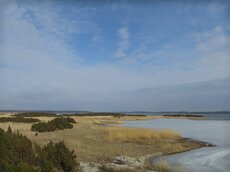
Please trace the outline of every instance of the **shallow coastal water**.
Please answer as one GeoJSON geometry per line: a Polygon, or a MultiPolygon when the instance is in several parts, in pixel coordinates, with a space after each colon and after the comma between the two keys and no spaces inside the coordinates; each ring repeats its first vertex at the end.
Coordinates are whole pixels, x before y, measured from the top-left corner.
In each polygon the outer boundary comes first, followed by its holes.
{"type": "Polygon", "coordinates": [[[202,171],[203,172],[230,172],[230,120],[198,120],[176,119],[156,119],[158,120],[138,121],[128,121],[123,124],[126,126],[133,127],[156,128],[165,128],[172,129],[176,131],[181,133],[183,137],[186,137],[208,142],[217,145],[216,147],[208,147],[177,154],[164,157],[170,164],[177,164],[181,165],[185,167],[190,171],[198,172],[202,171]]]}

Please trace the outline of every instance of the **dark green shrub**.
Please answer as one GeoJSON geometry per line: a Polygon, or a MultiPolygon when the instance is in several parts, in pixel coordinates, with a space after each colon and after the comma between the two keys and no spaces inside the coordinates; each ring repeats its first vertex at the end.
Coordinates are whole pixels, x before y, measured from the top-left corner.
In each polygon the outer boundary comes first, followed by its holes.
{"type": "Polygon", "coordinates": [[[67,118],[60,117],[62,118],[56,118],[47,123],[48,124],[49,122],[51,126],[55,126],[56,128],[57,129],[61,130],[65,129],[69,129],[73,128],[73,125],[68,122],[67,118]]]}
{"type": "Polygon", "coordinates": [[[4,131],[1,127],[0,130],[0,138],[4,133],[4,131]]]}
{"type": "MultiPolygon", "coordinates": [[[[46,123],[44,122],[40,122],[35,124],[34,123],[31,127],[32,132],[33,131],[44,132],[49,131],[46,123]]],[[[54,128],[53,132],[55,130],[54,128]]]]}
{"type": "Polygon", "coordinates": [[[39,172],[38,168],[35,167],[25,163],[18,163],[17,165],[13,165],[8,163],[4,161],[0,161],[0,171],[3,172],[39,172]]]}
{"type": "Polygon", "coordinates": [[[77,166],[78,167],[79,167],[79,163],[77,163],[75,153],[74,155],[74,151],[70,152],[65,145],[64,142],[55,143],[51,142],[45,146],[39,153],[40,161],[40,165],[43,170],[45,169],[48,171],[52,169],[50,167],[54,166],[55,168],[63,170],[65,172],[71,172],[75,170],[77,166]]]}
{"type": "Polygon", "coordinates": [[[33,168],[27,167],[30,165],[28,164],[34,165],[35,163],[35,153],[32,146],[32,142],[27,138],[18,133],[13,133],[10,127],[9,127],[7,132],[2,131],[2,128],[0,131],[0,158],[0,171],[21,171],[33,171],[33,168]]]}
{"type": "Polygon", "coordinates": [[[69,151],[63,142],[55,143],[55,144],[51,142],[42,148],[37,145],[33,145],[31,141],[26,137],[18,133],[13,133],[9,126],[8,132],[4,132],[4,130],[0,129],[0,172],[39,172],[37,171],[46,172],[53,172],[59,170],[63,170],[64,172],[68,172],[77,171],[79,167],[79,163],[76,161],[76,157],[73,151],[69,151]]]}
{"type": "Polygon", "coordinates": [[[53,131],[58,130],[70,129],[74,127],[73,126],[71,123],[76,123],[74,119],[70,118],[66,118],[60,117],[62,118],[56,118],[52,120],[47,122],[48,123],[40,122],[32,125],[31,128],[32,131],[43,132],[49,132],[53,131]]]}
{"type": "Polygon", "coordinates": [[[67,117],[66,119],[68,123],[76,123],[76,122],[73,118],[67,117]]]}

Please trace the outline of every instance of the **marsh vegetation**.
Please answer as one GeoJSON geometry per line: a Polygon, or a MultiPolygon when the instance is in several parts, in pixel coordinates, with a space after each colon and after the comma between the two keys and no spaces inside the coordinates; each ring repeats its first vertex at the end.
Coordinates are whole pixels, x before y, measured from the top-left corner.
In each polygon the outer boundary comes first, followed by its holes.
{"type": "MultiPolygon", "coordinates": [[[[198,142],[192,142],[183,138],[180,134],[174,131],[162,129],[161,130],[155,129],[132,128],[119,126],[112,126],[106,124],[119,124],[126,120],[140,120],[147,119],[150,117],[136,116],[127,116],[116,118],[113,116],[78,116],[54,117],[40,116],[38,117],[32,117],[40,120],[40,122],[34,124],[28,123],[22,123],[8,122],[0,123],[0,128],[7,130],[8,126],[10,125],[13,131],[17,131],[30,139],[32,143],[36,143],[41,149],[52,142],[53,146],[57,143],[64,141],[66,146],[69,150],[74,150],[74,155],[76,155],[79,162],[88,163],[111,163],[116,156],[123,156],[135,158],[164,155],[191,150],[195,148],[203,147],[204,145],[198,142]],[[34,134],[38,131],[38,134],[34,134]],[[65,129],[69,127],[69,129],[65,129]]],[[[30,118],[29,116],[24,118],[30,118]]],[[[104,169],[110,169],[109,167],[104,169]]]]}

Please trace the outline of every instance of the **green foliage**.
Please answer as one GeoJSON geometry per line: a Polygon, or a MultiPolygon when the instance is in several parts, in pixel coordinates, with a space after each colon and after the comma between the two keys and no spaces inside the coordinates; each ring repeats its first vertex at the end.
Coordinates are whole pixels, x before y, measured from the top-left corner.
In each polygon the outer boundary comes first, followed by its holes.
{"type": "Polygon", "coordinates": [[[31,131],[45,132],[54,131],[55,130],[54,126],[52,129],[51,126],[47,124],[44,122],[38,122],[40,123],[33,124],[31,127],[31,131]]]}
{"type": "Polygon", "coordinates": [[[33,123],[41,121],[39,119],[31,118],[25,118],[20,116],[18,117],[12,117],[14,118],[10,117],[2,117],[0,118],[0,122],[14,122],[29,123],[33,123]]]}
{"type": "Polygon", "coordinates": [[[13,133],[10,127],[9,127],[6,133],[4,130],[0,129],[0,171],[14,172],[15,171],[23,172],[26,171],[37,171],[30,167],[29,168],[29,164],[35,164],[35,153],[32,146],[32,142],[27,138],[18,133],[13,133]]]}
{"type": "Polygon", "coordinates": [[[54,166],[55,168],[63,170],[65,172],[70,172],[74,171],[76,167],[79,167],[79,163],[76,162],[76,156],[74,155],[74,151],[70,152],[65,145],[64,142],[55,143],[51,142],[45,146],[39,153],[39,157],[40,157],[39,161],[40,165],[44,172],[45,171],[50,171],[53,169],[50,167],[54,166]]]}
{"type": "Polygon", "coordinates": [[[46,123],[42,122],[37,123],[32,125],[31,128],[32,131],[43,132],[49,132],[53,131],[58,130],[70,129],[74,127],[73,126],[71,123],[76,123],[74,119],[70,118],[66,118],[60,117],[62,118],[56,118],[46,123]]]}
{"type": "Polygon", "coordinates": [[[49,117],[54,117],[58,116],[54,113],[46,112],[23,112],[15,114],[15,116],[26,117],[40,117],[44,116],[49,117]]]}
{"type": "Polygon", "coordinates": [[[66,119],[68,123],[76,123],[76,122],[73,118],[67,117],[66,119]]]}
{"type": "Polygon", "coordinates": [[[18,163],[17,165],[13,165],[8,163],[5,161],[0,161],[0,171],[5,172],[38,172],[39,170],[32,166],[28,164],[22,163],[18,163]]]}
{"type": "Polygon", "coordinates": [[[3,134],[4,134],[4,131],[1,127],[0,130],[0,139],[3,134]]]}
{"type": "Polygon", "coordinates": [[[8,133],[12,133],[12,130],[10,126],[8,126],[7,134],[8,133]]]}
{"type": "Polygon", "coordinates": [[[73,151],[69,151],[63,142],[55,143],[55,144],[51,142],[42,148],[37,145],[33,145],[31,141],[26,137],[18,133],[13,133],[10,127],[5,133],[0,127],[0,171],[9,172],[39,172],[37,171],[46,172],[52,172],[56,169],[66,172],[70,172],[78,170],[79,164],[76,160],[76,157],[73,151]]]}

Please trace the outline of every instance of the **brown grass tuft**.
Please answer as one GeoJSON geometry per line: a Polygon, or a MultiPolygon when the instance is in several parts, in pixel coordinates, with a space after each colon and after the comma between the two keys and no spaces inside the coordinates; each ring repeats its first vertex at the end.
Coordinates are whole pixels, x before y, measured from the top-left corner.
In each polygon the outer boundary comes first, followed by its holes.
{"type": "Polygon", "coordinates": [[[104,128],[104,129],[107,134],[107,138],[110,142],[119,141],[135,141],[149,139],[154,139],[158,140],[165,139],[177,139],[181,138],[180,134],[177,133],[173,131],[165,129],[159,130],[146,129],[138,128],[134,128],[116,127],[107,127],[109,128],[104,128]]]}
{"type": "Polygon", "coordinates": [[[112,124],[122,124],[123,122],[122,121],[114,120],[95,120],[94,119],[93,124],[101,125],[112,124]]]}
{"type": "Polygon", "coordinates": [[[165,160],[161,160],[159,161],[153,165],[152,164],[152,169],[156,170],[158,172],[170,172],[171,171],[170,167],[166,161],[165,160]]]}
{"type": "Polygon", "coordinates": [[[174,144],[170,143],[166,143],[163,145],[163,149],[167,152],[173,152],[171,153],[175,152],[179,152],[184,151],[184,149],[181,145],[180,143],[174,144]]]}
{"type": "Polygon", "coordinates": [[[167,161],[162,159],[160,159],[160,160],[153,164],[149,164],[145,165],[145,169],[148,170],[153,170],[159,172],[187,172],[187,169],[185,167],[178,165],[177,166],[173,165],[169,165],[167,161]]]}

